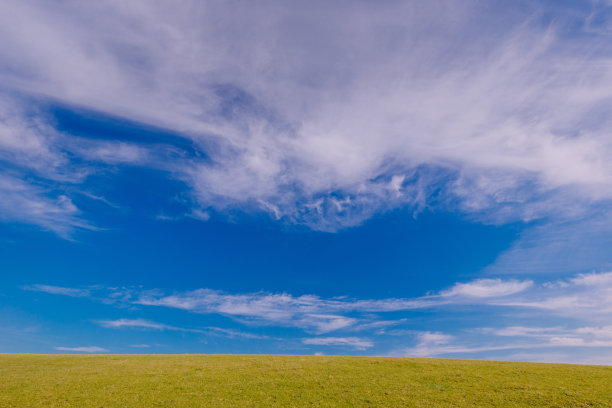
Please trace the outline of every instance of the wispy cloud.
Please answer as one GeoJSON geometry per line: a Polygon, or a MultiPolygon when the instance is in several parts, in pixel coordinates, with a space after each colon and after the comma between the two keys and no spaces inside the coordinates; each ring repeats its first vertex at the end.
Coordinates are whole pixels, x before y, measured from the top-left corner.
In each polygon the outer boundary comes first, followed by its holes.
{"type": "Polygon", "coordinates": [[[166,296],[143,293],[134,302],[138,304],[152,306],[161,306],[181,309],[199,313],[216,313],[231,316],[242,319],[246,323],[272,324],[299,327],[319,333],[323,333],[347,327],[356,323],[357,319],[334,313],[335,305],[341,308],[342,302],[324,301],[315,296],[306,296],[296,297],[286,294],[271,294],[265,293],[234,295],[207,289],[201,289],[194,291],[166,296]]]}
{"type": "Polygon", "coordinates": [[[497,336],[525,338],[534,338],[539,340],[552,346],[570,346],[593,347],[612,347],[612,326],[580,327],[572,329],[568,329],[561,327],[531,327],[511,326],[498,329],[482,330],[497,336]]]}
{"type": "Polygon", "coordinates": [[[496,300],[496,304],[509,306],[530,308],[548,311],[552,313],[566,317],[575,317],[589,321],[605,321],[612,311],[612,272],[580,274],[572,278],[545,283],[542,287],[526,296],[518,296],[514,298],[496,300]]]}
{"type": "Polygon", "coordinates": [[[73,230],[80,228],[94,229],[92,225],[83,219],[81,213],[74,203],[66,187],[77,185],[83,182],[90,170],[86,164],[70,163],[66,137],[56,130],[45,115],[35,108],[35,103],[0,92],[0,170],[0,221],[34,224],[68,238],[73,230]]]}
{"type": "MultiPolygon", "coordinates": [[[[259,339],[270,339],[268,335],[263,335],[232,329],[216,327],[188,328],[178,327],[143,319],[129,319],[124,318],[113,320],[97,320],[94,322],[104,328],[119,329],[147,329],[163,331],[175,331],[197,333],[232,338],[259,339]]],[[[132,345],[129,347],[151,347],[145,344],[143,345],[132,345]]]]}
{"type": "MultiPolygon", "coordinates": [[[[476,2],[445,2],[444,8],[428,4],[390,3],[380,7],[367,3],[313,3],[307,14],[274,2],[231,9],[217,5],[176,8],[144,1],[133,1],[129,8],[107,0],[94,5],[69,2],[52,6],[40,1],[7,1],[2,19],[1,78],[6,87],[1,145],[16,162],[54,163],[70,159],[54,147],[53,124],[42,115],[10,114],[20,95],[44,95],[64,103],[175,131],[207,151],[210,161],[181,157],[157,163],[143,147],[112,141],[93,149],[70,149],[85,161],[111,163],[128,163],[163,168],[189,186],[196,208],[235,209],[269,212],[273,218],[329,231],[357,224],[377,213],[398,207],[451,206],[490,222],[576,216],[612,199],[611,120],[597,112],[608,111],[612,79],[608,36],[591,29],[592,4],[575,5],[549,23],[531,9],[510,4],[491,9],[476,2]],[[589,35],[565,35],[568,27],[580,34],[587,30],[589,35]],[[327,41],[304,41],[313,36],[327,41]]],[[[33,213],[12,211],[6,217],[47,227],[33,213]]],[[[65,217],[54,225],[70,226],[74,219],[65,217]]],[[[49,168],[71,169],[50,163],[49,168]]]]}
{"type": "MultiPolygon", "coordinates": [[[[126,304],[177,309],[193,313],[223,315],[246,327],[269,326],[295,328],[317,335],[334,332],[339,335],[331,336],[303,337],[302,342],[307,345],[347,347],[359,350],[387,347],[390,355],[422,356],[440,356],[501,357],[530,353],[534,350],[546,349],[559,356],[564,356],[560,361],[580,362],[578,354],[591,363],[589,350],[608,349],[612,347],[612,329],[609,325],[609,318],[612,307],[612,272],[577,274],[571,277],[537,284],[530,280],[477,279],[470,282],[459,282],[445,289],[415,298],[358,299],[345,297],[323,298],[313,295],[296,296],[261,292],[246,294],[234,294],[206,289],[168,294],[158,290],[146,290],[139,288],[119,288],[90,287],[86,292],[48,285],[34,285],[37,289],[58,295],[81,297],[86,293],[89,299],[122,306],[126,304]],[[489,321],[495,322],[489,327],[469,327],[464,325],[449,332],[444,329],[425,330],[413,328],[410,317],[424,310],[461,315],[463,309],[473,310],[475,305],[489,321]],[[351,336],[355,331],[379,338],[376,344],[367,338],[351,336]],[[387,313],[393,313],[393,319],[385,318],[387,313]],[[542,325],[541,322],[556,322],[552,325],[542,325]],[[535,319],[533,310],[538,312],[535,319]]],[[[205,326],[194,328],[183,328],[149,320],[124,318],[113,320],[97,320],[100,326],[115,329],[165,330],[235,338],[268,340],[278,338],[237,329],[205,326]]]]}
{"type": "Polygon", "coordinates": [[[210,333],[225,337],[234,338],[239,337],[237,338],[254,339],[269,339],[270,337],[266,335],[262,335],[231,329],[216,327],[207,327],[204,329],[210,332],[210,333]]]}
{"type": "Polygon", "coordinates": [[[451,288],[441,292],[439,296],[443,298],[463,297],[468,298],[495,298],[507,296],[521,292],[532,286],[533,282],[529,280],[521,281],[515,280],[489,279],[480,279],[467,283],[457,283],[451,288]]]}
{"type": "Polygon", "coordinates": [[[180,331],[189,332],[204,333],[204,331],[199,329],[193,329],[177,327],[164,324],[143,319],[131,319],[121,318],[123,319],[111,320],[96,320],[95,322],[99,325],[105,328],[119,329],[126,328],[161,330],[180,331]]]}
{"type": "MultiPolygon", "coordinates": [[[[597,348],[607,349],[612,347],[612,330],[611,326],[595,327],[582,327],[571,329],[560,327],[536,327],[511,326],[499,328],[483,328],[476,330],[482,336],[478,338],[464,338],[439,332],[416,332],[416,345],[410,347],[394,351],[390,354],[420,357],[446,356],[459,354],[468,355],[477,355],[484,352],[497,352],[507,350],[529,350],[554,349],[558,358],[550,361],[577,361],[571,358],[571,353],[566,352],[567,348],[574,349],[597,348]]],[[[515,357],[519,359],[520,353],[515,357]]]]}
{"type": "MultiPolygon", "coordinates": [[[[490,308],[503,308],[516,310],[531,309],[546,311],[552,316],[578,317],[585,321],[604,321],[612,309],[612,272],[578,274],[571,278],[537,284],[530,280],[479,279],[469,282],[456,283],[449,288],[417,298],[386,298],[380,299],[324,298],[314,295],[293,296],[285,293],[277,294],[262,292],[246,294],[234,294],[208,289],[180,292],[169,295],[160,290],[145,290],[132,288],[112,289],[101,287],[86,289],[75,289],[44,285],[34,285],[26,288],[60,295],[75,296],[88,296],[107,303],[163,307],[203,314],[218,314],[227,316],[246,325],[273,325],[299,328],[319,334],[342,330],[367,330],[397,324],[402,320],[383,320],[372,314],[428,309],[443,309],[458,305],[478,305],[490,308]]],[[[172,330],[188,330],[140,319],[120,319],[97,322],[106,327],[137,327],[172,330]]]]}
{"type": "Polygon", "coordinates": [[[480,329],[485,333],[491,333],[498,336],[523,337],[533,337],[537,338],[548,337],[553,333],[560,332],[558,331],[562,329],[559,327],[534,327],[514,326],[510,326],[497,329],[480,329]]]}
{"type": "Polygon", "coordinates": [[[507,296],[521,292],[533,285],[532,281],[526,281],[491,279],[485,279],[466,283],[459,283],[447,290],[440,293],[412,299],[396,298],[373,300],[349,299],[325,299],[312,295],[296,297],[286,294],[277,294],[261,293],[236,295],[205,289],[166,296],[159,293],[152,294],[142,293],[134,303],[152,306],[162,306],[187,310],[199,313],[217,313],[244,319],[249,323],[274,324],[299,327],[319,333],[325,333],[350,327],[361,328],[372,326],[382,326],[383,322],[372,322],[362,317],[347,315],[353,313],[389,312],[430,308],[459,303],[479,303],[481,298],[498,300],[507,296]]]}
{"type": "Polygon", "coordinates": [[[83,347],[57,347],[54,349],[61,351],[79,352],[90,353],[101,353],[108,352],[109,350],[96,346],[87,346],[83,347]]]}
{"type": "Polygon", "coordinates": [[[358,350],[364,350],[373,347],[374,343],[368,340],[356,337],[317,337],[315,338],[308,338],[302,339],[302,343],[310,345],[329,346],[339,346],[350,347],[354,348],[358,350]]]}
{"type": "Polygon", "coordinates": [[[80,219],[80,212],[68,196],[49,187],[45,187],[44,184],[29,183],[13,174],[0,174],[0,221],[19,222],[38,225],[43,228],[54,232],[64,237],[69,237],[71,231],[77,228],[94,229],[91,225],[80,219]]]}
{"type": "Polygon", "coordinates": [[[111,320],[99,320],[95,322],[103,327],[108,328],[141,328],[161,330],[176,330],[177,328],[159,323],[153,322],[148,320],[140,319],[129,319],[121,318],[123,319],[111,320]]]}
{"type": "Polygon", "coordinates": [[[593,207],[585,217],[556,220],[524,230],[519,239],[507,250],[502,253],[494,263],[485,269],[485,273],[495,276],[512,275],[534,276],[548,275],[550,280],[556,276],[566,276],[577,273],[587,271],[607,270],[610,266],[609,249],[612,245],[612,213],[609,205],[593,207]]]}
{"type": "Polygon", "coordinates": [[[86,297],[90,296],[90,291],[86,289],[69,288],[49,285],[37,284],[32,285],[24,287],[25,290],[45,292],[46,293],[58,295],[62,295],[74,297],[86,297]]]}
{"type": "Polygon", "coordinates": [[[437,332],[422,332],[417,335],[418,342],[415,346],[393,351],[389,354],[397,356],[418,357],[430,357],[445,356],[457,354],[474,354],[484,352],[491,352],[520,349],[530,349],[537,348],[537,345],[516,343],[508,344],[500,344],[493,342],[485,345],[481,344],[452,344],[456,338],[453,336],[437,332]]]}
{"type": "Polygon", "coordinates": [[[148,348],[152,347],[148,344],[131,344],[133,345],[129,345],[129,347],[136,348],[148,348]]]}

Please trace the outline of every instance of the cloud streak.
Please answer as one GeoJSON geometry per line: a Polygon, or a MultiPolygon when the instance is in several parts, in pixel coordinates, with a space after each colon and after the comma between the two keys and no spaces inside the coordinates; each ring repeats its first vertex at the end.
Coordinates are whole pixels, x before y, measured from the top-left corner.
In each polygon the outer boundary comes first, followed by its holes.
{"type": "Polygon", "coordinates": [[[543,289],[528,297],[519,296],[515,299],[499,300],[496,304],[509,306],[531,308],[549,312],[566,317],[571,317],[594,321],[605,321],[612,311],[612,272],[580,274],[572,278],[545,283],[543,289]]]}
{"type": "Polygon", "coordinates": [[[87,289],[83,289],[69,288],[57,286],[38,284],[27,286],[23,287],[26,290],[43,292],[51,294],[68,296],[75,297],[86,297],[90,296],[90,291],[87,289]]]}
{"type": "Polygon", "coordinates": [[[308,338],[302,339],[302,343],[308,345],[331,346],[346,346],[354,348],[358,350],[365,350],[374,346],[374,344],[370,341],[355,337],[319,337],[315,338],[308,338]]]}
{"type": "MultiPolygon", "coordinates": [[[[379,329],[398,322],[371,317],[377,313],[406,312],[427,309],[444,309],[459,305],[518,310],[531,309],[545,311],[551,316],[573,317],[586,321],[602,322],[612,309],[612,271],[602,273],[578,274],[571,278],[537,284],[530,280],[479,279],[465,283],[457,283],[447,289],[416,298],[357,299],[351,298],[323,298],[313,295],[293,296],[289,294],[275,294],[262,292],[247,294],[233,294],[207,289],[201,289],[167,295],[157,290],[103,288],[79,289],[65,288],[47,285],[34,285],[24,288],[30,290],[40,290],[54,294],[72,296],[86,296],[110,304],[150,306],[170,308],[201,314],[217,314],[227,316],[246,325],[266,325],[294,327],[319,334],[343,330],[379,329]]],[[[97,322],[106,327],[136,327],[173,330],[185,330],[141,319],[120,319],[97,322]]]]}
{"type": "Polygon", "coordinates": [[[103,327],[108,328],[120,329],[121,328],[139,328],[159,330],[186,330],[151,321],[142,319],[129,319],[121,318],[123,319],[111,320],[99,320],[95,322],[103,327]]]}
{"type": "MultiPolygon", "coordinates": [[[[559,350],[594,348],[604,349],[612,348],[612,331],[609,326],[597,327],[581,327],[573,329],[568,329],[561,327],[533,327],[512,326],[495,329],[485,328],[478,330],[481,334],[489,336],[477,342],[458,338],[454,336],[438,332],[416,332],[416,345],[405,349],[393,351],[391,355],[397,355],[417,357],[428,357],[462,355],[477,355],[484,352],[496,352],[514,350],[529,350],[552,349],[557,350],[557,356],[562,361],[571,361],[571,353],[563,352],[559,350]],[[505,338],[512,338],[512,342],[500,341],[489,335],[505,338]]],[[[602,359],[597,364],[606,364],[608,360],[602,359]]]]}
{"type": "Polygon", "coordinates": [[[109,350],[96,346],[85,346],[81,347],[56,347],[55,349],[59,351],[81,352],[86,353],[104,353],[109,351],[109,350]]]}
{"type": "Polygon", "coordinates": [[[120,318],[122,319],[110,320],[97,320],[94,322],[104,328],[119,329],[139,329],[163,331],[174,331],[198,333],[206,333],[206,330],[197,329],[176,327],[144,319],[134,319],[120,318]]]}
{"type": "Polygon", "coordinates": [[[257,340],[269,339],[270,337],[265,335],[261,335],[237,330],[217,327],[206,327],[205,330],[209,331],[210,334],[212,334],[224,337],[233,338],[258,339],[257,340]]]}
{"type": "MultiPolygon", "coordinates": [[[[237,330],[217,327],[205,327],[200,329],[194,328],[185,328],[168,325],[144,319],[132,319],[122,318],[114,320],[97,320],[94,322],[104,328],[117,329],[147,329],[161,331],[175,331],[205,334],[230,338],[261,339],[269,339],[269,336],[245,332],[237,330]]],[[[150,347],[147,345],[132,345],[129,347],[150,347]]]]}
{"type": "Polygon", "coordinates": [[[467,283],[456,283],[451,289],[440,292],[440,297],[445,298],[491,298],[502,297],[522,292],[532,286],[533,282],[530,280],[521,281],[515,280],[489,279],[481,279],[467,283]]]}
{"type": "MultiPolygon", "coordinates": [[[[94,286],[87,289],[69,288],[47,285],[34,285],[23,288],[53,294],[93,300],[120,307],[130,306],[166,308],[204,315],[222,315],[245,327],[297,329],[315,336],[302,338],[303,345],[344,347],[357,350],[378,349],[384,343],[392,355],[423,356],[488,356],[519,350],[554,349],[562,361],[583,361],[571,358],[569,350],[606,349],[612,347],[612,330],[608,323],[612,308],[612,272],[576,274],[568,278],[539,283],[529,280],[477,279],[470,282],[459,282],[445,289],[416,298],[359,299],[346,297],[324,298],[313,295],[296,296],[261,292],[246,294],[234,294],[205,289],[167,294],[158,290],[144,290],[140,288],[109,288],[94,286]],[[475,308],[493,325],[488,327],[463,326],[451,333],[440,330],[412,330],[412,317],[421,317],[423,311],[461,317],[475,308]],[[397,341],[406,342],[416,340],[412,346],[398,346],[397,341]],[[364,333],[370,338],[354,337],[356,332],[364,333]],[[555,322],[554,325],[542,326],[541,322],[555,322]]],[[[236,329],[202,325],[196,328],[183,328],[143,319],[95,320],[99,326],[114,329],[166,330],[254,340],[282,339],[282,336],[256,333],[236,329]]]]}

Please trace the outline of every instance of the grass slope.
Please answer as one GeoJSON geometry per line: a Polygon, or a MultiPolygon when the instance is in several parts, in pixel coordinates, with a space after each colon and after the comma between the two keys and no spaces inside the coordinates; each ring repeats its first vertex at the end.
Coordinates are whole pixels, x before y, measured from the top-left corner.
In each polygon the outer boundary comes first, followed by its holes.
{"type": "Polygon", "coordinates": [[[50,355],[0,355],[0,407],[317,407],[608,407],[612,407],[612,367],[429,359],[307,356],[133,355],[82,356],[50,355]]]}

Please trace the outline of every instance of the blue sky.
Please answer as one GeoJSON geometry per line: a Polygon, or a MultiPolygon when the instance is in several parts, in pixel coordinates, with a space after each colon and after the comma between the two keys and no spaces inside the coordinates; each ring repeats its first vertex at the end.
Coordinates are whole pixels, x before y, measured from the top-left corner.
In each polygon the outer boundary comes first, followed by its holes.
{"type": "Polygon", "coordinates": [[[608,115],[612,102],[612,6],[606,2],[308,2],[183,2],[180,7],[165,2],[72,2],[5,1],[0,8],[0,352],[41,353],[242,353],[413,356],[612,364],[612,123],[608,115]]]}

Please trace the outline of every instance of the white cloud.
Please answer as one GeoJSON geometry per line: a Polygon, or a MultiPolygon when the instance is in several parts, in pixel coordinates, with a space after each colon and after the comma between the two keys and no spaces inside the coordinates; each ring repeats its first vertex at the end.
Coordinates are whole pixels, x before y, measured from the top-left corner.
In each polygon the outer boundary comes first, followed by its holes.
{"type": "Polygon", "coordinates": [[[342,305],[342,303],[331,301],[323,301],[315,296],[305,296],[295,297],[285,294],[272,294],[264,293],[254,294],[234,295],[206,289],[167,296],[143,293],[135,302],[139,304],[153,306],[163,306],[187,310],[199,313],[218,313],[242,319],[246,323],[273,324],[277,325],[298,327],[318,333],[324,333],[350,326],[356,323],[357,319],[333,313],[335,305],[342,305]]]}
{"type": "Polygon", "coordinates": [[[493,300],[523,291],[531,286],[534,282],[496,279],[484,279],[466,283],[458,283],[450,289],[436,294],[417,298],[357,299],[346,298],[325,299],[312,295],[296,297],[286,294],[255,293],[251,294],[229,294],[208,289],[203,289],[170,295],[164,295],[158,292],[152,293],[143,292],[135,302],[142,305],[163,306],[187,310],[199,313],[217,313],[250,319],[252,321],[269,322],[311,329],[321,333],[352,327],[356,329],[393,324],[393,322],[365,322],[360,318],[345,315],[354,312],[388,312],[438,307],[459,303],[479,303],[480,298],[493,300]]]}
{"type": "Polygon", "coordinates": [[[0,221],[19,222],[38,225],[44,229],[53,231],[62,236],[67,237],[74,228],[82,228],[93,229],[93,227],[79,218],[80,212],[68,196],[55,192],[51,188],[40,185],[29,183],[11,174],[0,174],[0,221]]]}
{"type": "Polygon", "coordinates": [[[521,292],[532,286],[533,282],[529,280],[523,281],[514,280],[488,279],[481,279],[466,283],[457,283],[451,288],[440,293],[440,297],[456,297],[479,298],[494,298],[506,296],[521,292]]]}
{"type": "Polygon", "coordinates": [[[343,346],[352,347],[359,350],[364,350],[373,347],[374,344],[370,341],[355,337],[319,337],[315,338],[308,338],[302,339],[302,343],[310,345],[337,346],[343,346]]]}
{"type": "Polygon", "coordinates": [[[240,337],[238,338],[255,339],[268,339],[271,337],[264,335],[260,335],[252,333],[245,332],[237,330],[215,327],[206,327],[205,329],[210,331],[211,333],[231,338],[240,337]]]}
{"type": "MultiPolygon", "coordinates": [[[[97,320],[96,323],[103,327],[116,329],[127,328],[135,328],[159,330],[164,330],[188,332],[217,335],[231,338],[238,337],[252,339],[269,339],[269,336],[245,332],[238,330],[215,327],[205,327],[201,329],[181,328],[143,319],[123,319],[111,320],[97,320]]],[[[149,345],[132,345],[129,347],[149,347],[149,345]]]]}
{"type": "Polygon", "coordinates": [[[455,354],[477,353],[485,351],[494,351],[519,348],[525,347],[519,344],[513,344],[513,346],[492,344],[484,345],[456,345],[450,344],[457,341],[456,336],[446,334],[439,332],[432,332],[426,331],[416,333],[417,342],[416,346],[390,352],[393,355],[398,355],[412,357],[432,357],[444,355],[455,354]]]}
{"type": "MultiPolygon", "coordinates": [[[[78,106],[178,132],[208,152],[210,163],[181,158],[155,163],[142,159],[150,155],[135,146],[113,143],[81,154],[90,160],[137,163],[165,168],[189,185],[198,208],[267,210],[273,217],[329,231],[357,224],[377,213],[401,206],[420,208],[430,204],[429,195],[436,191],[444,197],[438,203],[458,203],[459,208],[488,221],[529,220],[555,215],[574,216],[612,199],[611,122],[603,112],[609,111],[612,74],[607,35],[565,36],[566,27],[585,27],[591,11],[577,6],[548,26],[528,9],[510,4],[491,9],[476,2],[446,2],[442,7],[424,3],[389,3],[382,7],[366,3],[310,3],[308,12],[279,2],[230,6],[197,1],[180,8],[145,1],[49,4],[33,1],[5,1],[0,19],[0,57],[5,62],[0,73],[10,109],[16,94],[41,95],[72,106],[78,106]]],[[[13,151],[26,149],[30,156],[49,150],[52,140],[42,131],[27,139],[19,139],[20,129],[32,128],[31,123],[4,121],[7,132],[0,145],[13,151]]]]}
{"type": "MultiPolygon", "coordinates": [[[[501,342],[493,337],[487,337],[475,339],[468,339],[437,332],[416,332],[416,346],[392,351],[392,355],[419,357],[428,357],[460,355],[469,355],[481,357],[492,352],[496,353],[507,350],[531,350],[550,349],[561,350],[553,355],[559,358],[542,358],[551,353],[543,353],[540,358],[532,357],[534,353],[516,354],[504,358],[513,360],[520,359],[526,359],[530,361],[563,361],[567,362],[572,361],[572,352],[567,352],[568,347],[574,350],[589,348],[612,348],[612,340],[588,339],[579,336],[577,330],[567,330],[563,329],[531,327],[510,327],[497,330],[482,330],[481,333],[491,333],[495,335],[504,337],[508,336],[517,337],[511,342],[501,342]]],[[[495,359],[504,359],[499,357],[495,359]]]]}
{"type": "Polygon", "coordinates": [[[171,149],[163,146],[155,148],[155,153],[146,147],[122,142],[89,140],[81,137],[72,137],[55,129],[48,116],[38,111],[35,102],[5,96],[0,91],[0,168],[4,171],[0,175],[0,221],[33,224],[52,231],[65,238],[70,238],[75,229],[86,229],[95,230],[96,228],[84,219],[83,215],[72,200],[75,195],[80,195],[115,206],[104,198],[83,190],[82,185],[90,174],[99,171],[100,165],[132,164],[144,165],[164,162],[171,149]]]}
{"type": "Polygon", "coordinates": [[[395,350],[390,354],[395,355],[426,357],[464,355],[479,358],[492,358],[498,360],[512,360],[542,362],[569,362],[587,364],[606,364],[608,359],[604,358],[594,359],[597,353],[608,353],[607,349],[612,348],[612,330],[608,327],[592,327],[568,328],[560,326],[553,327],[523,326],[510,326],[498,328],[483,328],[474,330],[478,337],[470,336],[468,331],[462,330],[456,335],[449,335],[438,332],[416,332],[416,345],[411,347],[395,350]],[[526,350],[522,352],[514,352],[510,354],[499,354],[506,350],[526,350]],[[511,342],[504,338],[512,337],[511,342]],[[538,350],[537,354],[532,350],[538,350]]]}
{"type": "Polygon", "coordinates": [[[608,272],[604,273],[597,273],[581,274],[569,280],[572,284],[581,286],[586,287],[601,287],[612,286],[612,272],[608,272]]]}
{"type": "Polygon", "coordinates": [[[499,305],[537,309],[565,317],[579,318],[584,322],[593,321],[602,322],[607,321],[612,311],[612,272],[603,272],[599,273],[581,274],[567,280],[563,279],[547,283],[527,295],[512,297],[505,299],[496,299],[494,303],[499,305]]]}
{"type": "Polygon", "coordinates": [[[151,158],[149,157],[150,153],[149,149],[133,144],[122,142],[81,141],[80,145],[72,146],[72,150],[80,155],[84,159],[94,162],[99,162],[109,164],[146,164],[151,158]]]}
{"type": "Polygon", "coordinates": [[[427,331],[416,333],[417,341],[416,346],[399,351],[392,352],[392,354],[416,357],[430,357],[447,354],[475,352],[485,350],[491,350],[491,347],[485,347],[473,348],[462,346],[449,345],[455,338],[455,336],[450,335],[439,332],[432,332],[427,331]]]}
{"type": "Polygon", "coordinates": [[[129,319],[121,318],[123,319],[111,320],[99,320],[95,322],[103,327],[108,328],[144,328],[160,330],[177,330],[177,328],[163,324],[150,321],[142,319],[129,319]]]}
{"type": "Polygon", "coordinates": [[[136,348],[147,348],[151,347],[150,345],[146,344],[131,344],[133,345],[129,345],[129,347],[136,348]]]}
{"type": "Polygon", "coordinates": [[[500,336],[523,337],[549,337],[553,333],[558,333],[561,328],[557,327],[532,327],[514,326],[510,326],[499,329],[491,330],[487,330],[495,335],[500,336]]]}
{"type": "Polygon", "coordinates": [[[438,332],[423,332],[418,334],[418,336],[420,343],[429,345],[430,344],[438,345],[441,344],[446,344],[453,340],[453,336],[438,332]]]}
{"type": "Polygon", "coordinates": [[[569,329],[561,327],[522,327],[512,326],[488,331],[497,336],[506,336],[528,338],[535,338],[541,341],[540,347],[545,345],[558,346],[602,347],[612,347],[612,326],[578,327],[580,328],[569,329]]]}
{"type": "Polygon", "coordinates": [[[191,212],[186,215],[188,217],[196,219],[202,221],[208,221],[210,218],[210,214],[204,211],[197,209],[192,209],[191,212]]]}
{"type": "Polygon", "coordinates": [[[0,162],[10,163],[14,167],[20,167],[27,168],[32,172],[50,179],[67,182],[81,182],[85,174],[82,166],[71,166],[66,154],[62,151],[65,147],[65,139],[61,133],[57,131],[49,121],[47,116],[36,110],[34,102],[7,96],[0,92],[0,162]]]}
{"type": "Polygon", "coordinates": [[[566,276],[592,270],[606,270],[610,265],[610,257],[608,248],[612,247],[612,213],[609,206],[598,208],[592,208],[585,217],[557,220],[525,230],[511,248],[501,254],[494,263],[485,269],[485,273],[496,276],[501,276],[510,274],[515,275],[533,276],[540,274],[547,274],[551,276],[566,276]]]}
{"type": "MultiPolygon", "coordinates": [[[[32,285],[23,289],[43,291],[56,294],[75,296],[89,296],[107,303],[134,304],[175,308],[197,313],[227,315],[248,324],[271,324],[296,327],[320,333],[351,328],[355,330],[385,326],[398,322],[375,318],[364,314],[443,308],[459,304],[514,308],[530,308],[544,310],[568,316],[579,316],[587,320],[605,317],[611,309],[612,272],[578,274],[573,277],[537,285],[531,280],[478,279],[470,282],[458,283],[440,292],[414,298],[357,299],[344,297],[327,299],[312,295],[293,296],[285,293],[277,294],[262,292],[246,294],[234,294],[208,289],[201,289],[168,295],[158,290],[124,289],[97,287],[82,289],[65,288],[47,285],[32,285]]],[[[104,321],[108,324],[124,325],[146,321],[138,319],[121,319],[114,321],[104,321]]]]}
{"type": "Polygon", "coordinates": [[[54,349],[61,351],[81,352],[88,353],[99,353],[108,352],[109,350],[96,346],[87,346],[83,347],[57,347],[54,349]]]}
{"type": "Polygon", "coordinates": [[[69,288],[49,285],[35,284],[28,286],[24,287],[25,290],[38,291],[45,292],[50,294],[63,295],[75,297],[86,297],[90,296],[90,291],[86,289],[69,288]]]}
{"type": "Polygon", "coordinates": [[[607,339],[612,339],[612,326],[606,326],[602,327],[582,327],[575,330],[575,332],[582,335],[586,334],[587,335],[592,335],[598,338],[607,339]]]}
{"type": "MultiPolygon", "coordinates": [[[[347,297],[323,298],[312,295],[295,296],[262,292],[246,294],[234,294],[206,289],[175,293],[168,296],[161,291],[124,288],[89,287],[88,298],[111,304],[153,306],[184,310],[192,313],[224,315],[245,326],[272,326],[297,328],[309,333],[322,334],[334,332],[343,334],[368,331],[373,335],[396,339],[416,336],[417,342],[413,347],[395,348],[394,355],[431,356],[461,354],[482,356],[509,350],[523,350],[549,348],[568,348],[582,350],[612,347],[612,330],[609,325],[612,283],[609,272],[576,275],[565,279],[538,284],[528,281],[489,279],[456,284],[445,290],[416,298],[356,299],[347,297]],[[481,308],[484,317],[495,322],[498,327],[476,328],[462,327],[463,331],[449,334],[436,331],[417,331],[402,327],[386,332],[384,328],[393,325],[408,325],[411,321],[409,313],[426,309],[432,312],[442,311],[460,316],[462,312],[456,305],[481,308]],[[534,321],[555,323],[547,326],[531,325],[534,321]],[[395,320],[386,319],[380,315],[393,312],[395,320]]],[[[97,320],[101,326],[111,328],[138,328],[158,330],[169,330],[255,339],[263,339],[268,337],[231,328],[205,327],[193,329],[181,328],[143,319],[97,320]]],[[[34,285],[40,290],[60,295],[82,296],[78,290],[45,285],[34,285]]],[[[341,339],[354,338],[340,335],[332,337],[315,337],[327,339],[341,339]]]]}
{"type": "Polygon", "coordinates": [[[580,353],[572,352],[571,353],[554,351],[549,352],[540,349],[537,353],[526,351],[513,353],[499,356],[496,360],[533,362],[554,363],[563,363],[595,365],[612,365],[612,357],[599,353],[587,354],[585,355],[580,353]]]}
{"type": "Polygon", "coordinates": [[[351,327],[351,330],[356,331],[360,331],[367,330],[376,329],[379,331],[376,333],[381,334],[386,333],[386,329],[387,327],[399,325],[408,321],[409,320],[405,318],[394,320],[378,320],[369,322],[361,323],[355,326],[351,327]]]}
{"type": "Polygon", "coordinates": [[[99,325],[106,328],[120,329],[123,328],[135,328],[159,330],[164,330],[188,332],[200,333],[204,333],[204,330],[197,329],[181,328],[143,319],[128,319],[122,318],[115,320],[100,320],[94,321],[99,325]]]}

